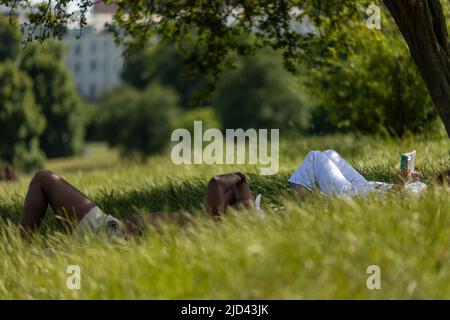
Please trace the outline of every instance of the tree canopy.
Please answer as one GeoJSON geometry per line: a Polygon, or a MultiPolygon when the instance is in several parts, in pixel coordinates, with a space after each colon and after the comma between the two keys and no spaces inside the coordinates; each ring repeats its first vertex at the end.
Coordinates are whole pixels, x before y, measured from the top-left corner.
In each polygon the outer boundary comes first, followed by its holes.
{"type": "MultiPolygon", "coordinates": [[[[117,8],[111,28],[119,41],[128,45],[145,44],[151,39],[173,40],[190,65],[203,72],[208,72],[215,80],[223,69],[232,67],[234,53],[246,55],[252,54],[264,47],[269,47],[282,52],[285,67],[293,72],[298,61],[317,63],[328,55],[344,54],[351,44],[351,33],[341,32],[342,27],[353,27],[357,21],[367,20],[367,8],[374,1],[366,0],[204,0],[191,1],[186,0],[105,0],[105,4],[115,4],[117,8]],[[313,30],[302,30],[301,26],[306,23],[311,26],[313,30]]],[[[446,17],[444,13],[450,5],[447,1],[435,0],[384,0],[376,4],[385,6],[394,19],[406,42],[438,112],[450,137],[450,39],[448,34],[446,17]]],[[[27,40],[35,38],[41,39],[61,34],[69,22],[76,21],[81,28],[87,23],[86,15],[94,0],[46,0],[28,15],[29,20],[22,26],[22,30],[27,31],[27,40]],[[80,9],[75,12],[70,12],[67,7],[74,4],[80,9]]],[[[30,1],[1,0],[1,4],[30,7],[30,1]]]]}
{"type": "Polygon", "coordinates": [[[160,44],[156,46],[134,47],[129,48],[125,53],[124,66],[122,73],[122,77],[125,82],[138,89],[144,89],[155,81],[164,86],[170,86],[177,92],[180,98],[179,103],[181,108],[185,109],[189,109],[208,104],[208,102],[199,93],[207,89],[207,81],[205,76],[197,73],[188,74],[183,58],[178,51],[174,48],[173,44],[160,44]]]}
{"type": "Polygon", "coordinates": [[[135,156],[143,160],[149,155],[163,151],[169,142],[172,129],[172,123],[174,116],[177,112],[178,97],[175,91],[170,88],[164,87],[154,82],[141,92],[131,87],[123,87],[101,98],[99,102],[100,106],[97,122],[100,130],[99,134],[99,138],[104,139],[112,147],[117,147],[123,156],[135,156]]]}
{"type": "Polygon", "coordinates": [[[298,133],[307,128],[309,121],[308,99],[299,88],[298,80],[295,76],[283,69],[281,58],[275,51],[264,51],[251,58],[246,57],[237,62],[239,65],[237,69],[226,72],[223,78],[219,83],[213,100],[213,104],[221,122],[225,128],[283,128],[282,132],[286,134],[298,133]]]}
{"type": "MultiPolygon", "coordinates": [[[[351,24],[353,20],[363,16],[364,6],[370,1],[336,0],[276,0],[201,0],[197,1],[179,0],[105,0],[105,4],[113,4],[118,6],[110,29],[115,33],[117,40],[128,45],[147,44],[149,40],[155,38],[176,42],[178,49],[182,51],[187,61],[197,69],[217,76],[221,70],[233,64],[232,55],[236,53],[245,55],[251,54],[265,46],[282,51],[286,68],[293,70],[299,61],[311,56],[309,51],[333,40],[334,45],[345,44],[339,37],[338,30],[342,24],[351,24]],[[312,31],[298,32],[305,23],[314,26],[312,31]]],[[[40,4],[29,16],[29,21],[24,24],[22,30],[27,31],[27,39],[41,39],[62,34],[66,25],[75,20],[80,28],[87,24],[86,16],[88,9],[96,1],[88,0],[48,0],[40,4]],[[73,3],[80,7],[78,11],[69,13],[68,7],[73,3]]],[[[13,0],[3,0],[2,2],[11,6],[29,6],[29,3],[17,3],[13,0]]]]}
{"type": "Polygon", "coordinates": [[[2,43],[0,45],[0,62],[10,59],[13,60],[18,56],[20,49],[20,43],[22,36],[16,24],[18,24],[13,20],[9,20],[4,18],[0,20],[0,38],[2,43]]]}
{"type": "Polygon", "coordinates": [[[320,132],[337,130],[341,131],[360,132],[372,134],[379,133],[387,133],[398,136],[402,136],[406,133],[428,132],[435,126],[437,113],[434,107],[429,94],[419,74],[412,58],[408,53],[408,49],[391,18],[383,20],[383,31],[375,37],[371,36],[372,31],[366,28],[348,28],[342,32],[351,32],[354,49],[341,57],[330,59],[318,66],[307,68],[302,78],[308,90],[320,106],[313,109],[313,132],[320,132]]]}
{"type": "Polygon", "coordinates": [[[39,137],[45,127],[45,119],[35,103],[32,87],[32,80],[12,62],[9,61],[4,63],[0,64],[0,125],[1,129],[0,150],[0,159],[6,163],[13,164],[20,170],[27,170],[42,162],[43,156],[39,148],[39,137]]]}
{"type": "Polygon", "coordinates": [[[46,42],[45,45],[37,43],[28,46],[24,52],[21,61],[21,69],[25,71],[33,81],[33,89],[36,101],[45,116],[47,120],[47,125],[41,137],[40,142],[42,148],[48,157],[58,157],[76,154],[80,152],[84,142],[85,124],[83,104],[78,94],[63,60],[63,48],[60,44],[53,42],[46,42]]]}

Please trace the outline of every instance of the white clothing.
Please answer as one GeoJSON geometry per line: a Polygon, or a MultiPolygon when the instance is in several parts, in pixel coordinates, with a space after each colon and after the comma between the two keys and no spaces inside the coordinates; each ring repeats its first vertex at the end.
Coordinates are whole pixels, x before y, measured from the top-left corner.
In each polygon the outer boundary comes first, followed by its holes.
{"type": "MultiPolygon", "coordinates": [[[[347,195],[352,197],[358,195],[364,195],[371,191],[378,190],[384,191],[391,188],[392,184],[381,182],[368,181],[358,172],[352,167],[334,150],[327,150],[323,152],[319,151],[312,151],[308,153],[303,162],[299,167],[292,175],[288,181],[293,184],[299,185],[304,187],[311,191],[316,188],[325,194],[334,195],[347,195]]],[[[426,186],[423,182],[412,182],[407,185],[407,189],[415,193],[425,190],[426,186]]]]}
{"type": "Polygon", "coordinates": [[[105,214],[99,207],[94,207],[86,214],[75,229],[75,233],[80,236],[90,232],[94,234],[104,233],[109,236],[113,236],[124,237],[124,227],[121,221],[114,217],[110,215],[105,214]]]}

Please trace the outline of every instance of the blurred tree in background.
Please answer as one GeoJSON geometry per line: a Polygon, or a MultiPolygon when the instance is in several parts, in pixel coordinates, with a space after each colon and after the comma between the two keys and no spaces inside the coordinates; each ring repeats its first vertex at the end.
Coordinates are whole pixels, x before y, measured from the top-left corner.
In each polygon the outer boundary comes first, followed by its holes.
{"type": "Polygon", "coordinates": [[[106,141],[111,146],[118,146],[124,139],[125,129],[122,128],[127,124],[126,118],[130,111],[130,106],[138,105],[140,92],[136,89],[130,86],[123,86],[116,89],[103,95],[97,102],[98,106],[97,111],[93,119],[96,139],[106,141]]]}
{"type": "MultiPolygon", "coordinates": [[[[369,31],[366,25],[366,7],[349,0],[313,1],[246,2],[200,1],[195,2],[145,3],[130,1],[122,1],[116,15],[116,36],[130,46],[127,52],[122,76],[128,87],[115,90],[100,101],[100,107],[94,116],[104,138],[110,145],[119,147],[124,154],[136,153],[142,156],[163,150],[170,138],[167,134],[170,126],[192,128],[193,120],[203,120],[206,127],[237,128],[280,128],[282,133],[314,132],[345,131],[371,133],[386,132],[400,136],[407,132],[420,132],[433,126],[436,116],[429,96],[417,72],[399,31],[395,28],[393,20],[383,16],[383,31],[369,31]],[[188,76],[194,69],[198,72],[207,72],[218,84],[212,99],[196,100],[200,89],[209,88],[207,78],[196,74],[188,76]],[[132,19],[120,20],[126,10],[133,15],[132,19]],[[151,19],[156,12],[161,19],[151,19]],[[171,116],[178,112],[176,122],[171,116]],[[235,70],[221,72],[235,66],[235,70]]],[[[35,99],[48,121],[48,126],[40,140],[40,145],[50,157],[69,155],[79,151],[83,141],[85,112],[67,76],[63,62],[64,51],[57,45],[37,45],[32,43],[24,52],[20,50],[20,36],[15,25],[9,32],[7,24],[0,24],[0,57],[14,58],[32,79],[35,99]]],[[[59,20],[45,10],[42,21],[37,14],[29,21],[33,24],[60,25],[59,20]]],[[[446,105],[442,101],[436,105],[441,112],[446,105]]],[[[418,64],[423,76],[426,63],[418,64]]],[[[57,1],[64,7],[69,1],[57,1]]]]}
{"type": "Polygon", "coordinates": [[[74,86],[64,62],[64,48],[60,44],[53,42],[48,42],[44,43],[36,43],[30,44],[25,50],[21,62],[21,67],[33,80],[33,88],[37,104],[39,105],[47,120],[47,125],[41,137],[40,141],[41,147],[48,157],[58,157],[76,154],[80,152],[84,144],[85,126],[85,114],[84,106],[74,86]]]}
{"type": "MultiPolygon", "coordinates": [[[[173,42],[184,54],[192,67],[202,72],[208,72],[217,80],[222,71],[233,66],[232,58],[235,54],[248,55],[268,47],[282,52],[285,68],[294,72],[299,62],[315,63],[329,53],[338,52],[351,55],[353,34],[342,30],[346,28],[366,28],[373,1],[365,0],[355,1],[351,0],[239,1],[206,0],[190,1],[117,1],[107,0],[106,4],[117,3],[117,10],[109,27],[119,41],[128,46],[143,45],[154,39],[173,42]],[[306,22],[311,27],[299,32],[306,22]]],[[[389,11],[408,46],[410,53],[424,80],[448,135],[450,138],[450,63],[450,39],[447,28],[447,18],[450,7],[449,1],[433,0],[386,0],[376,2],[378,10],[381,6],[389,11]]],[[[52,2],[40,3],[21,26],[30,30],[41,30],[40,34],[28,33],[27,39],[42,39],[61,34],[69,22],[76,23],[81,28],[87,24],[87,16],[93,0],[57,0],[50,11],[52,2]],[[74,4],[78,5],[79,10],[67,10],[74,4]]],[[[4,0],[5,5],[18,5],[22,8],[29,8],[33,2],[27,1],[4,0]]]]}
{"type": "Polygon", "coordinates": [[[16,66],[15,62],[5,62],[0,65],[0,126],[1,130],[0,147],[0,161],[12,164],[19,170],[28,171],[43,164],[44,157],[39,148],[39,137],[45,126],[45,119],[41,113],[35,103],[32,87],[32,82],[30,78],[16,66]]]}
{"type": "Polygon", "coordinates": [[[4,61],[9,59],[14,60],[19,56],[20,50],[20,44],[22,36],[19,30],[19,27],[15,19],[9,19],[6,17],[0,16],[0,62],[4,61]]]}
{"type": "Polygon", "coordinates": [[[125,53],[124,67],[122,73],[123,80],[128,84],[139,89],[144,89],[152,83],[157,82],[162,85],[172,87],[180,97],[179,102],[179,106],[184,109],[188,109],[209,103],[205,97],[199,94],[206,86],[207,82],[206,77],[198,74],[189,74],[184,62],[183,58],[171,43],[168,44],[154,44],[150,46],[142,47],[131,47],[125,53]]]}
{"type": "Polygon", "coordinates": [[[264,51],[253,57],[246,57],[239,60],[237,69],[226,73],[223,79],[218,85],[213,104],[222,123],[225,128],[280,128],[282,133],[303,132],[308,126],[309,120],[308,99],[304,93],[299,90],[299,84],[296,77],[285,70],[280,55],[272,51],[264,51]]]}
{"type": "Polygon", "coordinates": [[[192,135],[194,132],[194,121],[202,121],[203,130],[214,128],[221,129],[222,125],[217,117],[214,109],[210,107],[198,107],[200,108],[195,108],[184,112],[174,119],[173,126],[175,128],[184,128],[188,130],[192,135]]]}
{"type": "Polygon", "coordinates": [[[383,27],[383,33],[371,31],[367,28],[347,29],[346,31],[353,36],[353,50],[346,55],[335,55],[324,60],[315,67],[309,69],[309,74],[303,78],[319,105],[313,114],[313,131],[317,133],[336,130],[355,131],[366,133],[375,133],[387,130],[391,134],[400,136],[407,132],[417,133],[430,128],[436,119],[437,114],[427,90],[408,51],[408,48],[402,39],[400,34],[386,18],[383,27]]]}
{"type": "Polygon", "coordinates": [[[178,97],[175,91],[169,88],[153,83],[148,87],[141,91],[129,87],[125,87],[114,91],[99,101],[101,112],[101,116],[99,116],[99,122],[101,137],[108,142],[111,147],[118,147],[123,155],[136,155],[142,159],[149,155],[163,151],[165,147],[169,144],[172,130],[172,121],[177,111],[178,97]]]}
{"type": "Polygon", "coordinates": [[[35,43],[29,44],[25,50],[21,49],[21,34],[18,28],[18,23],[14,18],[0,17],[0,67],[2,71],[2,99],[0,103],[2,142],[0,157],[0,162],[12,163],[18,170],[32,170],[42,166],[44,157],[41,149],[50,157],[71,155],[80,152],[84,141],[84,130],[85,126],[83,105],[74,86],[64,62],[65,51],[62,45],[55,42],[35,43]]]}

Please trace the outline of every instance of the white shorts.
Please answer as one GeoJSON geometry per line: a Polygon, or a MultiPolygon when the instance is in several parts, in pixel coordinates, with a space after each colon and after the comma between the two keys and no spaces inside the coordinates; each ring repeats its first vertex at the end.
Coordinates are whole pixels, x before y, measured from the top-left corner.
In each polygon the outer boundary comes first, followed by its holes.
{"type": "Polygon", "coordinates": [[[105,214],[100,208],[96,206],[89,211],[83,218],[75,229],[74,233],[80,236],[87,234],[85,233],[99,234],[103,233],[109,236],[120,237],[124,237],[124,227],[122,222],[116,218],[110,215],[105,214]]]}

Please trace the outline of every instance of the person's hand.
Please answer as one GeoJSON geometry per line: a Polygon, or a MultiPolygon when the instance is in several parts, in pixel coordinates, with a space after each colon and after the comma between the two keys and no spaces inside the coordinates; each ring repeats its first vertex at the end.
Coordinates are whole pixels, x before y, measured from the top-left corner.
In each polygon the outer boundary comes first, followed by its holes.
{"type": "Polygon", "coordinates": [[[410,174],[409,170],[405,169],[401,169],[396,175],[394,179],[394,184],[398,186],[403,186],[408,182],[410,174]]]}
{"type": "Polygon", "coordinates": [[[411,171],[411,179],[414,181],[419,181],[422,176],[422,174],[418,171],[411,171]]]}

